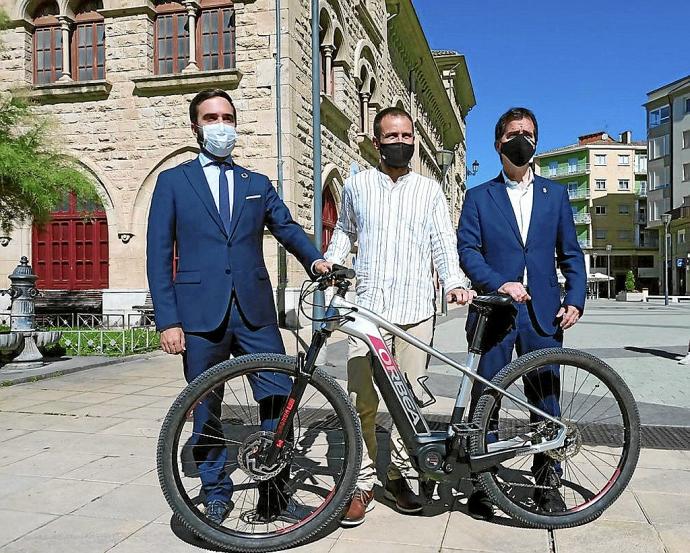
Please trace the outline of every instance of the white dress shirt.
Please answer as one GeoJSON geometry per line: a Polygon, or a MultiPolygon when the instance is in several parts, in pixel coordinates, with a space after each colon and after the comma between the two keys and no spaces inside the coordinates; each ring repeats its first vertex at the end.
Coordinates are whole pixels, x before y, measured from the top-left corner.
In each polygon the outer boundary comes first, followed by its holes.
{"type": "Polygon", "coordinates": [[[469,287],[469,281],[460,268],[457,250],[457,237],[452,225],[446,200],[438,183],[413,172],[400,177],[395,183],[384,173],[375,168],[360,172],[346,180],[342,194],[341,209],[330,244],[325,256],[328,261],[342,264],[357,240],[358,246],[355,267],[357,276],[356,291],[356,303],[377,313],[396,324],[411,324],[421,322],[434,314],[434,290],[432,274],[432,261],[440,276],[446,291],[460,287],[469,287]]]}
{"type": "MultiPolygon", "coordinates": [[[[522,240],[524,246],[526,244],[531,218],[533,203],[534,185],[533,187],[534,177],[531,167],[522,182],[518,182],[511,180],[503,171],[503,175],[507,191],[515,216],[522,240]]],[[[527,286],[527,268],[525,268],[523,279],[523,284],[527,286]]]]}
{"type": "MultiPolygon", "coordinates": [[[[219,188],[220,168],[216,160],[208,156],[200,151],[198,158],[201,165],[216,206],[219,211],[219,188]]],[[[233,161],[229,156],[225,161],[228,165],[225,172],[227,178],[229,195],[230,211],[232,217],[233,205],[234,182],[233,161]]]]}

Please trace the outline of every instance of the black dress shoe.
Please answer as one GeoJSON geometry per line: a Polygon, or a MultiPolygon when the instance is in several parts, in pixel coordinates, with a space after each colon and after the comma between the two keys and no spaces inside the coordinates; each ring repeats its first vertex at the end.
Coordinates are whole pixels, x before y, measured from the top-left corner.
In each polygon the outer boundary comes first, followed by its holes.
{"type": "Polygon", "coordinates": [[[474,489],[468,500],[467,506],[469,515],[473,518],[480,520],[489,521],[493,519],[495,512],[494,506],[489,497],[482,489],[474,489]]]}
{"type": "Polygon", "coordinates": [[[567,507],[562,496],[559,491],[562,483],[553,466],[549,464],[536,471],[535,479],[535,483],[538,487],[534,489],[533,498],[539,509],[543,511],[552,513],[557,512],[563,512],[567,510],[567,507]]]}
{"type": "Polygon", "coordinates": [[[413,492],[405,478],[399,478],[391,480],[387,478],[384,488],[384,497],[389,500],[394,501],[398,511],[407,514],[414,514],[423,511],[423,504],[413,492]]]}
{"type": "Polygon", "coordinates": [[[212,522],[216,524],[221,525],[229,513],[231,509],[230,504],[224,501],[220,500],[212,500],[207,504],[205,513],[207,518],[212,522]]]}

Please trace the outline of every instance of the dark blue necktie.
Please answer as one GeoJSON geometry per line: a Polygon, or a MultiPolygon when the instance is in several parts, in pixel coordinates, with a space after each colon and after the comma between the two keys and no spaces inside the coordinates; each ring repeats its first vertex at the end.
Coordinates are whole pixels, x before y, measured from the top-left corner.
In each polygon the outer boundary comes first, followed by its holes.
{"type": "Polygon", "coordinates": [[[226,232],[230,232],[231,216],[229,190],[226,169],[230,168],[230,164],[223,162],[217,162],[216,165],[218,165],[220,170],[219,179],[219,212],[221,220],[225,228],[226,232]]]}

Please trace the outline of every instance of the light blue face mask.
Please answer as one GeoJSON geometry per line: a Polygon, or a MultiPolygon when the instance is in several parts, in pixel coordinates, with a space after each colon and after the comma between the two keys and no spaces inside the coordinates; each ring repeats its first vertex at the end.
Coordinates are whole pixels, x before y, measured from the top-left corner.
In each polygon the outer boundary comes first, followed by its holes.
{"type": "Polygon", "coordinates": [[[223,159],[229,156],[234,148],[237,137],[237,133],[234,126],[223,123],[217,123],[198,127],[198,132],[201,133],[203,149],[215,157],[223,159]]]}

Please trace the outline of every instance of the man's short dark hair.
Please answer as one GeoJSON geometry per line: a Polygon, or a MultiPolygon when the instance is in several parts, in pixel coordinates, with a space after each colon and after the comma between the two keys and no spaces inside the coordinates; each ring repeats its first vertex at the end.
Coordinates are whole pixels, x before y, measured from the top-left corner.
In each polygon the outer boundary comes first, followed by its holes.
{"type": "Polygon", "coordinates": [[[237,119],[236,109],[230,96],[225,90],[219,89],[207,89],[209,90],[204,90],[198,93],[192,100],[189,107],[189,111],[190,121],[196,124],[198,115],[198,106],[206,100],[216,97],[221,97],[227,100],[230,104],[232,106],[235,117],[237,119]]]}
{"type": "Polygon", "coordinates": [[[538,139],[538,125],[537,120],[533,112],[527,108],[521,107],[512,107],[499,118],[495,128],[495,141],[498,142],[504,133],[505,129],[509,122],[527,118],[531,120],[534,125],[535,130],[534,133],[534,138],[536,142],[538,139]]]}
{"type": "Polygon", "coordinates": [[[413,120],[411,116],[408,112],[401,108],[397,107],[389,107],[378,112],[374,119],[373,128],[374,137],[380,140],[381,136],[381,123],[384,118],[388,116],[402,117],[406,117],[412,124],[414,124],[413,120]]]}

